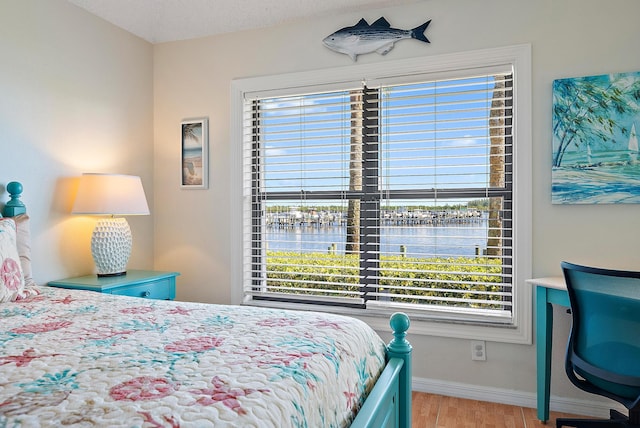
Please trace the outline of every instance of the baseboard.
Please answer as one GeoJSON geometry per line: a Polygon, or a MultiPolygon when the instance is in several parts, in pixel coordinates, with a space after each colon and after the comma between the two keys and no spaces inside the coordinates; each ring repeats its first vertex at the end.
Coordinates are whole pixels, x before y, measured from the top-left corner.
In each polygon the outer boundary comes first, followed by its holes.
{"type": "MultiPolygon", "coordinates": [[[[422,378],[412,377],[412,389],[416,391],[475,400],[492,402],[530,408],[537,408],[535,393],[474,385],[422,378]]],[[[550,409],[554,411],[579,415],[608,418],[610,408],[616,408],[626,413],[625,409],[613,401],[593,401],[554,396],[552,394],[550,402],[550,409]]]]}

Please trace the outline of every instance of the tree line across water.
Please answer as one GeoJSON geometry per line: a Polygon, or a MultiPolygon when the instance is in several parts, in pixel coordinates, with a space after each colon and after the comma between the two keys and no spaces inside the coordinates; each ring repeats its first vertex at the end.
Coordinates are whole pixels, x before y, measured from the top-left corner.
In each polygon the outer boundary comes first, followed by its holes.
{"type": "MultiPolygon", "coordinates": [[[[450,211],[457,211],[472,210],[485,211],[489,209],[489,198],[483,198],[470,201],[464,204],[460,203],[456,204],[437,205],[387,205],[381,207],[381,211],[391,212],[414,211],[431,211],[435,212],[450,211]]],[[[346,205],[334,205],[310,206],[299,205],[270,205],[265,207],[266,213],[273,214],[289,212],[293,209],[303,213],[321,210],[336,213],[346,213],[348,209],[346,205]]]]}

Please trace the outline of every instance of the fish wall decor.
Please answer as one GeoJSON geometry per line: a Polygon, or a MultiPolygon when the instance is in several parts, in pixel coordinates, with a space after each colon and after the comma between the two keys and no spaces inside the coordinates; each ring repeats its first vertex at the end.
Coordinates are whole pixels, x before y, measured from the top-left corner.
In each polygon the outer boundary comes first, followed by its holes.
{"type": "Polygon", "coordinates": [[[356,25],[343,28],[326,37],[322,42],[326,47],[334,51],[348,55],[355,62],[358,55],[374,52],[384,55],[388,53],[394,46],[395,42],[405,39],[415,39],[426,43],[430,43],[424,33],[431,20],[411,30],[393,29],[389,23],[383,16],[370,25],[363,17],[356,25]]]}

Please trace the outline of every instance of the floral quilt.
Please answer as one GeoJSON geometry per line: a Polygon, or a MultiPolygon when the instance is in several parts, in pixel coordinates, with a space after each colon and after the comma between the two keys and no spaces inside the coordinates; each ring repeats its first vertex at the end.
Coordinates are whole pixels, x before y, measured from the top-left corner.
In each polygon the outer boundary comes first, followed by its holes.
{"type": "Polygon", "coordinates": [[[143,299],[39,286],[40,294],[22,301],[0,303],[0,427],[63,427],[340,427],[349,425],[384,366],[386,348],[378,335],[361,321],[352,318],[309,312],[143,299]]]}

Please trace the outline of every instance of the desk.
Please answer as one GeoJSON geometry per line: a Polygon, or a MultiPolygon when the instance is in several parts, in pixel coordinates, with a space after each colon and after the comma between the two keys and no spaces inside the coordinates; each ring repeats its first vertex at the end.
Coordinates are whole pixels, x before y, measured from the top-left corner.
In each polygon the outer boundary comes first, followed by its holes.
{"type": "Polygon", "coordinates": [[[553,311],[552,304],[568,307],[570,306],[568,294],[565,282],[563,277],[547,277],[526,280],[526,282],[536,286],[536,341],[537,385],[537,415],[539,420],[546,422],[549,417],[550,386],[551,368],[552,336],[553,320],[553,311]]]}

